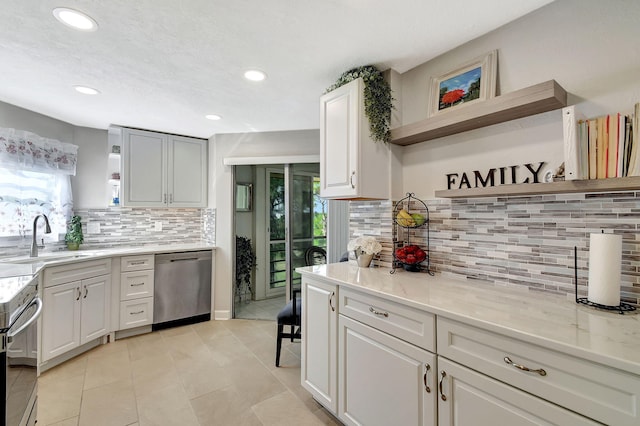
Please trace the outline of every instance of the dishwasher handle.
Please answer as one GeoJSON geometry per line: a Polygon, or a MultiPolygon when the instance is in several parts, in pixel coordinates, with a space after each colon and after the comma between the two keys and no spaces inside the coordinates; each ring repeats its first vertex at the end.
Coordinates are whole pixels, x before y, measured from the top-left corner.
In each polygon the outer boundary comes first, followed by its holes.
{"type": "Polygon", "coordinates": [[[187,258],[171,259],[168,261],[173,262],[192,261],[196,261],[200,260],[199,258],[195,257],[191,258],[187,258]]]}

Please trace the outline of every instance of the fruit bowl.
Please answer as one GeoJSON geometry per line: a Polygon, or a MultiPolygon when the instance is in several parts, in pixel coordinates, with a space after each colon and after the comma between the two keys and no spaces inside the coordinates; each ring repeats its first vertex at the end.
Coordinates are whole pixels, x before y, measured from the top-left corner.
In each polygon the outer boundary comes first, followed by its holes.
{"type": "Polygon", "coordinates": [[[396,260],[404,265],[415,266],[419,268],[418,264],[425,260],[427,256],[426,252],[416,245],[408,245],[406,246],[397,248],[394,253],[394,256],[396,260]]]}
{"type": "Polygon", "coordinates": [[[415,213],[411,214],[402,208],[396,215],[395,222],[399,225],[406,228],[416,228],[420,227],[425,224],[426,220],[425,216],[419,213],[415,213]]]}

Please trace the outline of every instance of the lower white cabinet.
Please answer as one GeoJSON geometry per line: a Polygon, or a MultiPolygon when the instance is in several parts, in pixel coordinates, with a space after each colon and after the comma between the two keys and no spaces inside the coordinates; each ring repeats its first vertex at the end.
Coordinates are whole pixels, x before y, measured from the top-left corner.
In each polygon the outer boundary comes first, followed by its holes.
{"type": "Polygon", "coordinates": [[[338,417],[347,425],[418,425],[433,426],[437,424],[436,377],[436,356],[427,351],[342,315],[339,315],[339,413],[338,417]]]}
{"type": "Polygon", "coordinates": [[[568,426],[573,425],[595,425],[600,424],[577,414],[481,374],[438,356],[438,426],[494,426],[498,425],[521,426],[548,425],[568,426]]]}
{"type": "Polygon", "coordinates": [[[337,320],[338,314],[337,310],[336,285],[313,279],[303,278],[302,285],[302,342],[301,365],[301,385],[310,392],[316,400],[332,412],[337,414],[337,320]]]}
{"type": "Polygon", "coordinates": [[[108,333],[109,315],[109,300],[111,281],[111,275],[102,275],[100,276],[48,287],[45,285],[43,296],[42,346],[42,360],[46,361],[62,354],[108,333]]]}
{"type": "Polygon", "coordinates": [[[120,304],[120,313],[119,328],[123,330],[152,324],[153,320],[153,297],[144,298],[122,301],[120,304]]]}

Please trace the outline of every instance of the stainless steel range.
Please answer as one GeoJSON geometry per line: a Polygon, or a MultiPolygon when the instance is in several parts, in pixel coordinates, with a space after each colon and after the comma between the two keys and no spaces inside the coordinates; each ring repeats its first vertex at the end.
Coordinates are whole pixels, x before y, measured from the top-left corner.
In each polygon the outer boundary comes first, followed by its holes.
{"type": "Polygon", "coordinates": [[[36,421],[37,399],[37,319],[42,310],[42,302],[38,294],[38,279],[30,276],[0,278],[0,370],[3,376],[0,382],[2,397],[5,402],[2,406],[0,414],[0,426],[13,426],[34,425],[36,421]]]}

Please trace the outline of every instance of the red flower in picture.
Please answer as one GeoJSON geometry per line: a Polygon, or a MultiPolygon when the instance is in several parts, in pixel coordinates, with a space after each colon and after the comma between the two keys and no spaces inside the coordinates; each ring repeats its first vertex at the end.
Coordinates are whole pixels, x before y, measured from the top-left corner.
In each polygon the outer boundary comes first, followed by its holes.
{"type": "Polygon", "coordinates": [[[461,99],[464,95],[464,90],[460,89],[456,89],[448,92],[444,94],[442,98],[442,102],[446,104],[452,104],[456,102],[461,99]]]}

